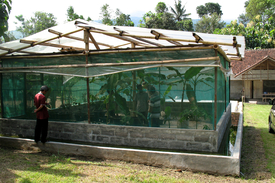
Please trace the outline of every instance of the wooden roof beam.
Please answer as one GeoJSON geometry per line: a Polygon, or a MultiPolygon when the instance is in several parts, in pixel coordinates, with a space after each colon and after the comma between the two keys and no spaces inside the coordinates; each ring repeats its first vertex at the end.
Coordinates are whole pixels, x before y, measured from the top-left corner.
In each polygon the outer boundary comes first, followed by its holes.
{"type": "Polygon", "coordinates": [[[95,40],[91,33],[91,31],[90,33],[87,29],[88,33],[88,35],[91,40],[95,46],[97,50],[101,50],[100,49],[97,42],[95,40]]]}
{"type": "MultiPolygon", "coordinates": [[[[67,38],[76,40],[81,41],[83,42],[84,40],[85,39],[73,36],[65,35],[67,36],[63,36],[61,37],[66,37],[67,38]]],[[[62,35],[62,33],[51,29],[48,29],[49,32],[57,35],[62,35]]],[[[98,45],[100,45],[108,47],[112,49],[113,47],[114,46],[103,43],[97,42],[98,45]]],[[[90,40],[89,42],[93,44],[92,40],[91,42],[90,40]]]]}
{"type": "MultiPolygon", "coordinates": [[[[82,48],[74,47],[70,46],[60,45],[61,44],[46,43],[40,43],[40,45],[47,46],[56,47],[66,49],[81,50],[85,50],[82,48]]],[[[20,43],[33,44],[37,42],[38,41],[30,40],[26,40],[22,39],[21,38],[20,43]]]]}
{"type": "MultiPolygon", "coordinates": [[[[195,40],[187,39],[181,39],[177,38],[165,37],[160,36],[159,39],[163,40],[172,41],[190,42],[196,42],[195,40]]],[[[200,43],[207,45],[215,45],[215,44],[227,46],[233,46],[233,44],[232,43],[220,42],[204,41],[200,41],[200,43]]],[[[119,33],[108,32],[104,31],[96,30],[92,30],[90,29],[91,32],[100,33],[111,36],[119,36],[119,33]]],[[[155,36],[147,36],[143,35],[143,36],[140,35],[126,34],[124,36],[135,38],[135,37],[151,39],[155,39],[155,36]]],[[[241,47],[241,44],[238,44],[235,46],[240,47],[241,47]]],[[[80,25],[79,27],[81,27],[80,25]]]]}
{"type": "MultiPolygon", "coordinates": [[[[0,46],[0,50],[4,50],[9,52],[7,54],[11,53],[14,51],[12,49],[3,47],[0,46]]],[[[36,54],[34,52],[24,51],[19,51],[17,52],[30,54],[36,54]]]]}
{"type": "MultiPolygon", "coordinates": [[[[39,44],[54,40],[55,39],[59,38],[60,36],[64,36],[78,32],[84,30],[81,28],[76,30],[75,30],[61,35],[50,38],[45,40],[39,41],[35,43],[25,46],[21,48],[15,49],[14,49],[10,52],[18,52],[24,49],[26,49],[32,47],[36,45],[40,45],[39,44]]],[[[7,54],[9,53],[3,53],[5,54],[0,54],[0,56],[2,56],[7,54]]]]}
{"type": "Polygon", "coordinates": [[[111,37],[116,37],[114,38],[120,39],[124,41],[129,41],[127,42],[133,43],[137,45],[146,47],[150,47],[150,46],[142,44],[141,42],[133,40],[134,39],[127,38],[119,35],[119,33],[114,33],[108,32],[105,30],[99,29],[94,27],[86,26],[82,26],[78,25],[78,27],[80,27],[84,28],[89,29],[90,33],[91,32],[99,33],[107,35],[111,37]]]}
{"type": "MultiPolygon", "coordinates": [[[[146,43],[154,45],[160,47],[165,47],[163,45],[149,41],[150,40],[146,40],[142,38],[138,38],[136,37],[134,38],[140,41],[142,41],[146,43]]],[[[128,32],[121,30],[115,27],[114,26],[114,30],[115,30],[119,32],[120,32],[120,34],[121,36],[126,33],[127,35],[128,33],[128,32]]]]}
{"type": "MultiPolygon", "coordinates": [[[[157,37],[155,38],[163,37],[167,37],[168,39],[168,36],[165,36],[165,35],[154,30],[151,30],[151,34],[155,35],[157,37]]],[[[182,44],[176,41],[166,40],[169,42],[178,46],[184,46],[182,44]]]]}

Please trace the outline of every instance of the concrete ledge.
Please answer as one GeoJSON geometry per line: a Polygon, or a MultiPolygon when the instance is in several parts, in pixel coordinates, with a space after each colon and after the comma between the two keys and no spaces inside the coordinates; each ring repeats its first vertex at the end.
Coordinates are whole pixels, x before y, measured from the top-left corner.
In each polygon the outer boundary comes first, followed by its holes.
{"type": "MultiPolygon", "coordinates": [[[[150,151],[133,149],[117,148],[104,147],[96,146],[73,144],[64,143],[56,142],[49,142],[44,145],[39,143],[37,147],[33,140],[29,139],[16,138],[6,137],[0,137],[0,146],[11,147],[19,149],[33,149],[38,148],[43,151],[53,153],[57,153],[67,155],[89,156],[96,158],[105,159],[118,160],[143,164],[154,166],[158,166],[164,167],[175,168],[185,170],[196,171],[214,174],[229,175],[235,175],[239,176],[240,172],[240,146],[235,150],[233,156],[206,155],[202,154],[180,153],[170,152],[150,151]]],[[[241,143],[240,139],[236,141],[237,145],[241,143]]]]}

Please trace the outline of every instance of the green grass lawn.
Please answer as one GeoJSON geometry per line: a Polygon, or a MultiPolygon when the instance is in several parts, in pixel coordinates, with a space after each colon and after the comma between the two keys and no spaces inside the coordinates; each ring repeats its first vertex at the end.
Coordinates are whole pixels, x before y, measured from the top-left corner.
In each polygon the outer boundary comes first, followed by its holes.
{"type": "Polygon", "coordinates": [[[263,142],[264,152],[265,150],[265,156],[267,159],[267,167],[268,169],[271,173],[273,178],[275,178],[275,134],[272,134],[268,133],[268,118],[271,107],[271,105],[260,105],[244,103],[244,129],[248,126],[254,127],[259,130],[260,130],[260,134],[263,142]]]}

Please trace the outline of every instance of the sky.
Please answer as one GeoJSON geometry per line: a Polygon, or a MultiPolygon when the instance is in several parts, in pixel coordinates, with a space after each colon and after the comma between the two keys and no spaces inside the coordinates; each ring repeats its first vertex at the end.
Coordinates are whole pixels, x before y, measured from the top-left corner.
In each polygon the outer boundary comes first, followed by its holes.
{"type": "MultiPolygon", "coordinates": [[[[10,14],[9,23],[9,30],[15,30],[17,25],[14,23],[18,20],[14,17],[22,14],[25,19],[29,19],[34,16],[34,12],[39,11],[48,13],[52,13],[57,19],[57,23],[61,24],[65,22],[67,17],[67,10],[69,6],[73,6],[75,12],[79,15],[83,15],[86,20],[88,16],[93,20],[100,20],[100,9],[104,4],[108,4],[110,8],[113,12],[113,16],[115,15],[115,11],[118,7],[122,13],[126,14],[130,14],[130,17],[142,17],[146,12],[150,11],[155,12],[155,8],[158,2],[163,2],[168,6],[166,7],[174,6],[175,0],[136,0],[138,1],[127,0],[65,0],[12,0],[12,9],[10,14]]],[[[212,0],[182,0],[182,4],[185,4],[186,13],[191,13],[190,18],[195,19],[199,19],[199,18],[196,12],[196,7],[204,4],[208,2],[218,3],[221,5],[221,9],[223,13],[222,20],[233,20],[237,19],[240,14],[245,13],[244,4],[246,0],[216,1],[212,0]]]]}

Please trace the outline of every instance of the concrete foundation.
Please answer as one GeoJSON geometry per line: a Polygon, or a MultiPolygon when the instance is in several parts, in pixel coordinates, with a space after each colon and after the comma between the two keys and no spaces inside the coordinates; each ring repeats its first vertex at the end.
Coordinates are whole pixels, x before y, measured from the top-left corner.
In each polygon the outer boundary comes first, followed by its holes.
{"type": "MultiPolygon", "coordinates": [[[[218,152],[221,143],[226,129],[230,122],[231,114],[231,104],[229,104],[226,111],[217,124],[217,130],[181,129],[143,127],[110,125],[94,124],[78,123],[56,122],[50,121],[49,124],[48,137],[57,140],[61,140],[85,142],[96,144],[101,144],[119,146],[123,146],[138,147],[154,149],[161,149],[182,150],[189,151],[212,152],[218,152]]],[[[0,119],[0,134],[9,136],[16,135],[26,138],[33,138],[36,120],[0,119]]]]}
{"type": "MultiPolygon", "coordinates": [[[[118,160],[127,161],[135,163],[139,163],[153,166],[157,166],[181,169],[184,170],[196,171],[216,174],[227,175],[240,176],[240,164],[241,150],[243,126],[243,115],[240,111],[237,134],[235,144],[231,156],[214,155],[186,153],[182,153],[158,151],[139,150],[135,149],[123,148],[118,148],[95,146],[74,144],[55,142],[50,142],[43,145],[40,142],[37,147],[32,139],[28,139],[4,137],[0,137],[0,146],[12,147],[20,149],[27,149],[38,148],[43,151],[54,153],[58,153],[68,155],[88,156],[96,158],[118,160]]],[[[221,127],[222,123],[217,125],[218,131],[223,129],[225,129],[221,127]]],[[[11,123],[11,126],[15,126],[19,125],[18,123],[16,125],[11,123]]],[[[223,118],[229,118],[224,115],[223,118]]],[[[29,128],[24,130],[27,132],[29,128]]],[[[3,127],[0,123],[1,128],[3,127]]],[[[33,134],[33,128],[32,131],[33,134]]]]}
{"type": "MultiPolygon", "coordinates": [[[[201,154],[181,153],[139,150],[134,149],[116,148],[94,146],[74,144],[63,143],[55,142],[50,142],[43,145],[40,142],[37,147],[43,151],[54,153],[57,153],[67,155],[71,155],[86,156],[103,159],[108,159],[126,161],[154,166],[163,167],[175,168],[185,170],[196,171],[214,174],[217,174],[239,176],[240,174],[241,141],[242,140],[243,122],[242,112],[240,115],[236,140],[233,151],[233,154],[230,156],[208,155],[201,154]]],[[[22,149],[28,149],[37,148],[34,143],[32,139],[27,139],[4,137],[0,137],[0,146],[12,147],[22,149]]]]}

